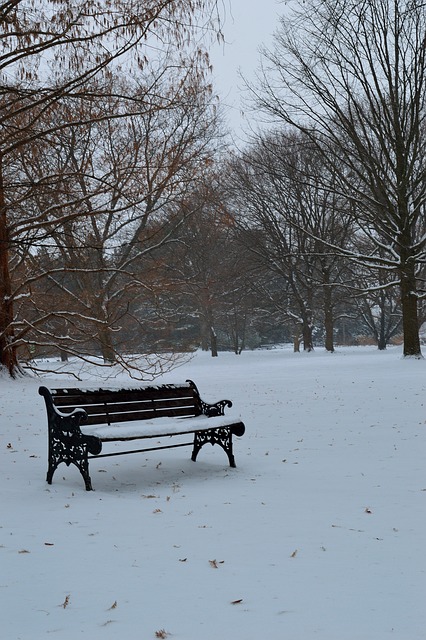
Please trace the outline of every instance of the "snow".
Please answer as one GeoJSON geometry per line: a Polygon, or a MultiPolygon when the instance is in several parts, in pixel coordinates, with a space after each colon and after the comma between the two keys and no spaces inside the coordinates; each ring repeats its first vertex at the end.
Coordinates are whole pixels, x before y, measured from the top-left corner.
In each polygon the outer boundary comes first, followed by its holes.
{"type": "MultiPolygon", "coordinates": [[[[179,382],[191,377],[207,403],[229,397],[246,425],[246,434],[233,442],[237,468],[232,470],[221,447],[203,447],[195,464],[189,460],[191,448],[90,461],[94,492],[86,492],[78,470],[61,464],[50,486],[46,484],[46,418],[43,398],[37,394],[38,385],[59,386],[53,373],[41,379],[1,380],[0,467],[2,502],[0,521],[0,616],[3,638],[10,640],[36,640],[47,637],[70,640],[78,638],[142,640],[158,637],[186,640],[262,640],[268,638],[299,640],[419,640],[425,638],[426,553],[425,548],[426,508],[425,453],[426,449],[425,360],[402,359],[399,347],[382,352],[365,347],[296,355],[289,349],[222,354],[217,359],[202,353],[157,382],[179,382]]],[[[124,375],[113,378],[117,386],[128,383],[124,375]]],[[[89,374],[86,383],[97,382],[89,374]]]]}
{"type": "Polygon", "coordinates": [[[178,418],[174,419],[166,418],[158,418],[154,420],[148,420],[125,423],[115,423],[112,425],[99,425],[93,426],[81,424],[81,430],[83,434],[96,436],[103,440],[114,440],[118,438],[128,439],[144,437],[152,437],[167,436],[177,434],[190,433],[196,430],[202,431],[212,429],[230,426],[241,421],[242,417],[234,413],[223,416],[209,418],[206,416],[200,416],[196,418],[178,418]]]}

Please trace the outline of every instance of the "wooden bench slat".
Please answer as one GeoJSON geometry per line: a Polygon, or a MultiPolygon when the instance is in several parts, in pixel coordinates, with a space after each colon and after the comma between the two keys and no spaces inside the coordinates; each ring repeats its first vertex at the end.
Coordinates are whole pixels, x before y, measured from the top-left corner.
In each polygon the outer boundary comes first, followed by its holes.
{"type": "Polygon", "coordinates": [[[142,395],[141,390],[133,389],[117,390],[88,390],[86,394],[79,390],[75,393],[71,393],[72,390],[66,390],[58,389],[52,390],[52,395],[56,406],[80,406],[88,404],[93,404],[94,399],[96,403],[126,402],[139,401],[142,396],[144,401],[157,400],[165,401],[169,399],[185,398],[194,403],[195,399],[194,391],[189,387],[183,387],[167,388],[163,391],[159,388],[153,388],[149,387],[143,389],[142,395]]]}
{"type": "Polygon", "coordinates": [[[163,410],[160,409],[156,411],[148,410],[143,411],[121,412],[114,413],[113,411],[106,413],[105,412],[88,414],[88,419],[83,423],[86,425],[101,424],[105,424],[121,422],[138,421],[149,420],[161,417],[169,417],[173,418],[180,417],[191,417],[196,415],[193,410],[189,412],[188,408],[178,408],[163,410]]]}
{"type": "Polygon", "coordinates": [[[70,413],[74,410],[83,406],[86,413],[94,413],[97,411],[100,413],[110,411],[128,413],[132,411],[142,411],[150,409],[151,411],[160,410],[172,409],[176,407],[186,407],[190,412],[195,413],[194,398],[162,398],[157,400],[134,400],[130,402],[99,402],[88,404],[81,403],[65,404],[61,402],[55,402],[55,406],[61,411],[65,413],[70,413]]]}
{"type": "Polygon", "coordinates": [[[94,414],[106,414],[117,413],[130,414],[138,411],[142,413],[145,411],[149,411],[153,413],[157,411],[165,412],[170,411],[170,415],[175,415],[175,409],[182,409],[187,411],[188,415],[196,414],[196,410],[194,406],[194,401],[187,398],[180,399],[154,400],[143,400],[121,403],[123,402],[117,402],[89,404],[82,404],[64,405],[57,403],[54,404],[59,410],[65,413],[70,413],[74,410],[83,406],[85,410],[89,415],[94,414]]]}

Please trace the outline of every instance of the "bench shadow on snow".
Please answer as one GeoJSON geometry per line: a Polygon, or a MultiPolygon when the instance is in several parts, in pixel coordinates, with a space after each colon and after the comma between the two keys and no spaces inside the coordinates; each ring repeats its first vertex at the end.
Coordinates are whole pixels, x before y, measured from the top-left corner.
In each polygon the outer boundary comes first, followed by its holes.
{"type": "Polygon", "coordinates": [[[192,485],[196,486],[202,483],[214,483],[225,478],[235,479],[239,472],[238,468],[230,468],[223,452],[218,451],[203,455],[194,463],[190,458],[176,457],[170,455],[146,457],[137,454],[130,456],[121,464],[120,460],[109,461],[92,459],[90,470],[94,492],[86,492],[80,472],[72,465],[68,467],[62,465],[58,468],[51,486],[45,485],[51,492],[64,489],[68,492],[87,494],[88,498],[99,493],[110,494],[118,492],[141,493],[150,493],[170,490],[177,486],[192,485]]]}

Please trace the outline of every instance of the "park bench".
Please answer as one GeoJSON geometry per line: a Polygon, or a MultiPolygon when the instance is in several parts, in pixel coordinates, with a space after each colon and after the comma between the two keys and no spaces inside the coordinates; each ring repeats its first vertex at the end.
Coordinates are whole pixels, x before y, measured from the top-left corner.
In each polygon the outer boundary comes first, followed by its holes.
{"type": "Polygon", "coordinates": [[[210,405],[201,399],[196,384],[189,380],[184,383],[155,385],[124,389],[87,389],[71,388],[51,389],[41,386],[38,393],[45,398],[48,422],[48,461],[47,482],[51,485],[54,472],[60,463],[73,464],[79,469],[88,491],[93,489],[89,472],[89,459],[99,458],[193,445],[191,460],[196,460],[199,451],[207,443],[221,445],[228,457],[230,466],[235,468],[232,435],[242,436],[246,428],[241,420],[225,416],[225,407],[232,407],[232,401],[222,400],[210,405]],[[148,448],[106,453],[101,454],[103,443],[110,442],[168,438],[193,433],[193,441],[172,444],[152,446],[148,448]]]}

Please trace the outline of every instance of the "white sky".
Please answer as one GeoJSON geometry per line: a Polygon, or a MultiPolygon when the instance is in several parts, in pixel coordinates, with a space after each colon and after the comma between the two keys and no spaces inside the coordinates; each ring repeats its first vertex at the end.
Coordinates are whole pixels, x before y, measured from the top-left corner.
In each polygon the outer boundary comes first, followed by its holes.
{"type": "Polygon", "coordinates": [[[287,8],[283,2],[278,0],[223,0],[226,11],[224,28],[225,44],[210,47],[210,55],[214,70],[214,75],[213,79],[215,90],[221,97],[230,126],[238,136],[245,127],[245,119],[241,112],[242,81],[239,75],[239,70],[247,79],[252,80],[259,63],[259,47],[263,44],[269,46],[272,42],[272,35],[278,25],[279,16],[284,14],[287,8]]]}

